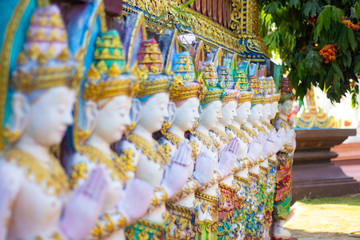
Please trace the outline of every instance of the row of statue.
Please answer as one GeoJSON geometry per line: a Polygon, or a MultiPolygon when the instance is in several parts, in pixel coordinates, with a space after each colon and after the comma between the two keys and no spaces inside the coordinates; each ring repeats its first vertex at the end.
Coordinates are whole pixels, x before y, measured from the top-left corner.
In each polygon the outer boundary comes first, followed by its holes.
{"type": "Polygon", "coordinates": [[[176,31],[167,31],[157,39],[147,37],[143,14],[128,15],[123,23],[124,31],[109,30],[90,33],[89,47],[84,52],[74,53],[67,30],[57,5],[37,7],[32,14],[22,50],[18,55],[16,65],[10,77],[4,133],[8,142],[1,154],[0,167],[0,239],[20,240],[59,239],[77,240],[84,239],[135,239],[139,240],[182,239],[210,240],[237,239],[290,239],[290,233],[283,228],[291,203],[291,179],[292,157],[295,147],[295,133],[287,117],[292,107],[293,96],[287,77],[280,81],[280,92],[277,92],[273,77],[267,75],[266,65],[243,60],[239,62],[231,53],[224,54],[221,49],[212,49],[202,56],[204,42],[194,42],[188,50],[180,45],[176,31]],[[85,60],[79,62],[79,56],[83,56],[85,60]],[[53,156],[56,152],[61,161],[53,156]]]}

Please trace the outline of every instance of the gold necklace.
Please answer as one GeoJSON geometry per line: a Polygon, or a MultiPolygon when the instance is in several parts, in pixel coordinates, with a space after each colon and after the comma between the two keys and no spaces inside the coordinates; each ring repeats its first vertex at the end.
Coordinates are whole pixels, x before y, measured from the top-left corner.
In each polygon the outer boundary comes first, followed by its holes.
{"type": "Polygon", "coordinates": [[[97,164],[98,165],[104,164],[105,165],[107,169],[111,171],[111,178],[114,180],[119,180],[124,181],[127,179],[126,174],[124,171],[125,167],[124,163],[121,163],[120,158],[113,151],[111,154],[111,159],[106,156],[103,152],[95,147],[88,145],[82,147],[79,151],[81,154],[89,158],[90,161],[97,164]]]}
{"type": "Polygon", "coordinates": [[[177,147],[179,147],[181,142],[183,141],[182,139],[175,134],[170,132],[166,132],[164,136],[164,137],[177,147]]]}
{"type": "Polygon", "coordinates": [[[220,139],[222,141],[227,144],[229,144],[230,140],[228,135],[226,134],[227,133],[217,128],[213,128],[215,129],[211,129],[210,131],[216,134],[220,139]]]}
{"type": "Polygon", "coordinates": [[[132,134],[127,137],[127,140],[133,143],[137,148],[141,150],[143,154],[149,158],[152,161],[162,166],[166,165],[169,161],[169,150],[170,150],[167,145],[167,147],[160,147],[158,143],[156,142],[155,141],[156,147],[156,148],[145,139],[140,136],[136,134],[132,134]]]}
{"type": "Polygon", "coordinates": [[[195,137],[196,137],[206,146],[214,152],[216,152],[217,151],[215,146],[211,138],[203,133],[199,131],[194,131],[193,133],[195,137]]]}
{"type": "Polygon", "coordinates": [[[21,168],[26,176],[27,180],[37,182],[41,187],[44,192],[49,195],[53,195],[60,196],[63,194],[68,193],[69,187],[67,177],[64,170],[56,158],[52,155],[50,155],[50,162],[48,167],[43,166],[40,161],[30,154],[22,150],[18,149],[12,149],[4,154],[4,156],[7,162],[15,164],[21,168]]]}
{"type": "Polygon", "coordinates": [[[271,123],[264,121],[266,122],[262,122],[267,126],[267,128],[270,130],[274,129],[274,126],[270,124],[271,123]]]}
{"type": "Polygon", "coordinates": [[[244,132],[237,128],[231,125],[227,125],[229,126],[225,127],[233,131],[237,137],[241,139],[241,140],[247,144],[249,144],[249,140],[244,133],[244,132]]]}
{"type": "Polygon", "coordinates": [[[266,133],[266,131],[264,127],[257,124],[254,124],[253,127],[256,128],[260,133],[261,131],[266,133]]]}
{"type": "Polygon", "coordinates": [[[248,133],[248,135],[252,138],[256,138],[257,136],[256,132],[248,127],[244,125],[243,126],[242,124],[241,129],[248,133]]]}

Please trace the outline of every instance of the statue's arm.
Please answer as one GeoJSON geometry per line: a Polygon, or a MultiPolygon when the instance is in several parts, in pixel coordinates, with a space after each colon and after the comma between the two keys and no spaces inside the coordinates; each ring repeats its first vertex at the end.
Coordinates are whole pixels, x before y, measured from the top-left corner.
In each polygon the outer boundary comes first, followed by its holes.
{"type": "MultiPolygon", "coordinates": [[[[102,211],[95,225],[90,234],[87,238],[92,240],[104,238],[108,237],[114,232],[120,229],[125,227],[128,221],[123,213],[116,208],[114,210],[106,211],[102,211]]],[[[101,167],[96,164],[92,162],[86,157],[78,153],[76,153],[71,160],[71,167],[69,171],[69,175],[70,185],[72,189],[75,189],[82,186],[86,181],[88,179],[91,172],[93,170],[101,167]]]]}
{"type": "Polygon", "coordinates": [[[12,211],[15,206],[13,205],[17,197],[21,184],[22,179],[23,177],[20,171],[14,166],[9,165],[11,164],[6,163],[4,159],[0,159],[0,218],[0,240],[4,240],[7,239],[8,230],[10,226],[9,225],[11,221],[12,211]]]}

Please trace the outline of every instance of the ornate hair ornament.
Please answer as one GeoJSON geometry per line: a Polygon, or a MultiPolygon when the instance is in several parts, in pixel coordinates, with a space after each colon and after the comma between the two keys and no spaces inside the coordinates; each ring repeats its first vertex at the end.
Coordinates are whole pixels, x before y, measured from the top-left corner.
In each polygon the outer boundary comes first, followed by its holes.
{"type": "Polygon", "coordinates": [[[230,66],[229,65],[225,65],[223,66],[218,66],[218,69],[217,69],[219,81],[218,86],[223,89],[222,96],[221,94],[221,99],[224,105],[229,102],[232,101],[237,101],[238,91],[233,89],[235,85],[234,86],[233,78],[231,72],[230,66]]]}
{"type": "Polygon", "coordinates": [[[154,39],[141,41],[140,50],[137,57],[138,63],[138,75],[140,79],[140,83],[139,92],[137,96],[139,98],[143,98],[157,93],[164,92],[168,92],[169,88],[170,76],[163,73],[163,62],[160,49],[156,40],[154,39]]]}
{"type": "Polygon", "coordinates": [[[173,79],[170,88],[170,100],[175,102],[195,97],[202,99],[205,93],[205,87],[202,81],[202,73],[196,81],[195,76],[194,68],[191,57],[188,51],[179,53],[175,53],[174,55],[172,67],[173,75],[173,79]]]}
{"type": "Polygon", "coordinates": [[[45,89],[58,86],[72,86],[76,82],[73,81],[77,68],[77,63],[71,56],[68,46],[66,30],[58,7],[54,5],[36,9],[33,14],[30,21],[30,25],[27,32],[27,38],[22,52],[18,55],[16,68],[12,75],[12,84],[15,89],[25,93],[29,93],[36,90],[45,89]]]}
{"type": "Polygon", "coordinates": [[[230,89],[224,89],[221,96],[221,99],[223,103],[223,105],[231,101],[236,101],[239,94],[238,90],[230,89]]]}
{"type": "Polygon", "coordinates": [[[254,95],[251,101],[252,106],[253,106],[257,104],[262,104],[264,100],[264,94],[263,89],[264,91],[264,86],[260,84],[257,73],[258,73],[258,64],[251,63],[250,66],[250,79],[249,84],[252,91],[254,95]]]}
{"type": "Polygon", "coordinates": [[[289,78],[282,78],[280,84],[280,98],[279,103],[282,103],[288,100],[292,100],[294,99],[294,95],[291,88],[289,78]]]}
{"type": "Polygon", "coordinates": [[[120,95],[125,95],[134,96],[137,94],[139,87],[139,82],[131,75],[127,73],[124,73],[125,60],[121,42],[118,32],[115,29],[104,33],[100,33],[96,40],[94,55],[94,60],[87,74],[87,80],[84,87],[82,98],[86,100],[98,101],[104,99],[111,98],[120,95]]]}
{"type": "Polygon", "coordinates": [[[200,104],[204,106],[205,105],[209,104],[209,103],[217,100],[221,100],[223,89],[217,87],[218,79],[218,77],[216,69],[213,63],[209,62],[205,62],[202,67],[201,70],[203,74],[205,80],[206,90],[204,96],[200,100],[200,104]]]}
{"type": "Polygon", "coordinates": [[[277,102],[278,102],[280,98],[280,94],[277,91],[275,82],[272,76],[268,77],[267,78],[268,85],[269,87],[269,91],[271,91],[271,96],[270,103],[277,102]]]}
{"type": "Polygon", "coordinates": [[[237,68],[234,72],[233,74],[233,78],[235,85],[235,89],[245,90],[246,92],[249,88],[248,77],[249,64],[250,62],[246,60],[241,61],[243,62],[237,64],[237,68]]]}

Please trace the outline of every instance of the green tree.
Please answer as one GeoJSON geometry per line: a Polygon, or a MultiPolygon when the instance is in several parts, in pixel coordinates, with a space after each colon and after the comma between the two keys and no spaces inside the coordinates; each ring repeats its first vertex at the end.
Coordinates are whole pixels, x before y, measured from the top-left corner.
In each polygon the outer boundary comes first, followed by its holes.
{"type": "Polygon", "coordinates": [[[301,100],[311,86],[311,83],[320,88],[327,93],[327,97],[332,101],[339,102],[342,96],[347,93],[351,93],[353,106],[356,107],[356,96],[358,92],[358,82],[357,77],[360,73],[360,26],[358,21],[360,16],[360,1],[348,0],[308,0],[304,1],[296,0],[259,0],[262,7],[261,18],[261,35],[264,39],[270,53],[277,55],[283,62],[283,71],[288,73],[292,87],[296,90],[296,94],[301,100]]]}

